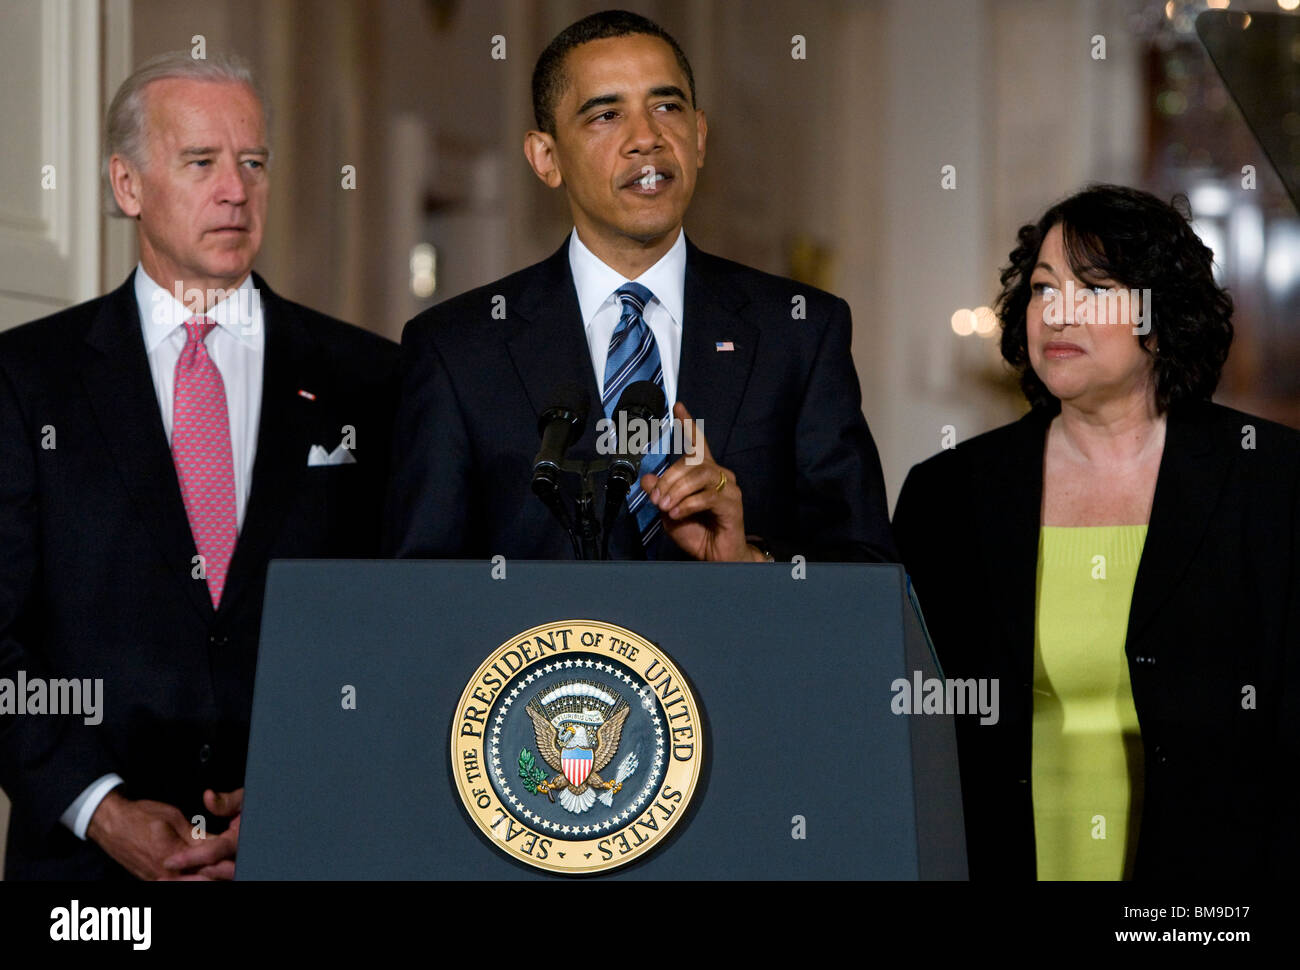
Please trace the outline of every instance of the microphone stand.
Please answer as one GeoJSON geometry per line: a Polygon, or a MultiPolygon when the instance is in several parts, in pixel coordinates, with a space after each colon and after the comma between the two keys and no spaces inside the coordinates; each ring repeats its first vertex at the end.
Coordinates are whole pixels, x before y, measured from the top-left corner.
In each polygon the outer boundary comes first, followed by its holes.
{"type": "MultiPolygon", "coordinates": [[[[601,528],[595,512],[595,491],[591,473],[596,469],[590,464],[583,467],[581,492],[577,502],[578,536],[582,551],[582,558],[586,560],[607,560],[608,536],[601,542],[601,528]]],[[[603,467],[607,462],[594,463],[603,467]]]]}
{"type": "Polygon", "coordinates": [[[569,536],[576,559],[586,559],[573,525],[572,519],[568,512],[558,483],[552,473],[534,480],[533,491],[547,506],[569,536]]]}
{"type": "Polygon", "coordinates": [[[630,487],[625,480],[612,473],[612,468],[615,463],[611,463],[611,474],[607,477],[605,485],[604,508],[602,523],[603,538],[602,543],[602,558],[608,560],[610,540],[614,525],[624,507],[630,487]]]}
{"type": "Polygon", "coordinates": [[[547,464],[546,473],[534,480],[533,491],[548,507],[569,536],[577,560],[608,560],[608,536],[604,531],[596,511],[596,491],[593,473],[606,470],[611,463],[607,460],[585,462],[566,460],[547,464]],[[574,516],[569,515],[555,472],[566,472],[578,475],[581,483],[574,516]]]}

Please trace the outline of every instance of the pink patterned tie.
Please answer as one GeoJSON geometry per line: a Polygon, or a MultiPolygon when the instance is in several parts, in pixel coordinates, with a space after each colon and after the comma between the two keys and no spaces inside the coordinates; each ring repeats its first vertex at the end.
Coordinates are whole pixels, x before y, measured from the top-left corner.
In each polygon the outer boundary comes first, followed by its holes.
{"type": "Polygon", "coordinates": [[[237,536],[233,462],[226,397],[222,377],[207,353],[204,340],[216,325],[204,317],[193,317],[185,322],[187,340],[175,367],[172,450],[188,520],[198,553],[203,557],[207,584],[214,609],[219,605],[237,536]]]}

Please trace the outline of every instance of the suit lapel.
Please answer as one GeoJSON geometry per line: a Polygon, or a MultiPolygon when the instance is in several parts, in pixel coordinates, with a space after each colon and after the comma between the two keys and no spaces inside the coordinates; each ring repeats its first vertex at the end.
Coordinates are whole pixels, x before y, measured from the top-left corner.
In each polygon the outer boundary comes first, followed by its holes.
{"type": "MultiPolygon", "coordinates": [[[[1002,668],[1016,672],[1023,687],[1032,681],[1036,607],[1038,550],[1041,520],[1044,451],[1048,426],[1055,414],[1036,408],[1012,427],[1012,439],[1006,460],[994,467],[978,470],[974,478],[981,485],[969,499],[981,528],[979,562],[984,563],[985,578],[992,586],[986,593],[994,600],[1009,600],[1001,613],[1002,630],[990,633],[994,651],[1002,658],[1002,668]]],[[[1014,690],[1006,696],[1026,699],[1031,695],[1014,690]]],[[[965,555],[959,549],[953,555],[965,555]]]]}
{"type": "Polygon", "coordinates": [[[132,274],[123,285],[106,297],[88,331],[79,366],[93,415],[136,511],[154,538],[170,572],[182,580],[186,595],[201,613],[211,617],[213,609],[204,584],[189,579],[193,557],[197,555],[169,445],[167,441],[143,339],[132,274]]]}
{"type": "Polygon", "coordinates": [[[590,404],[588,425],[572,453],[594,457],[595,423],[603,416],[589,348],[568,260],[568,239],[565,243],[538,268],[507,314],[517,318],[507,337],[507,351],[522,383],[536,418],[550,405],[557,386],[564,382],[573,382],[586,389],[590,404]]]}
{"type": "Polygon", "coordinates": [[[1205,534],[1231,464],[1232,449],[1216,439],[1217,431],[1208,406],[1193,403],[1170,409],[1167,420],[1165,443],[1158,474],[1151,516],[1133,592],[1127,639],[1134,644],[1180,581],[1205,534]]]}
{"type": "Polygon", "coordinates": [[[725,289],[723,280],[712,269],[709,258],[688,240],[681,350],[677,396],[695,418],[702,419],[705,438],[715,459],[722,457],[736,420],[755,357],[759,336],[757,327],[744,319],[741,312],[747,297],[738,289],[725,289]],[[733,346],[733,351],[719,351],[716,345],[728,342],[733,346]]]}
{"type": "Polygon", "coordinates": [[[260,596],[263,590],[252,588],[273,542],[305,472],[308,451],[312,443],[312,410],[316,403],[300,395],[298,391],[323,392],[327,389],[314,385],[312,375],[320,376],[321,368],[312,368],[313,337],[285,302],[272,293],[262,278],[253,276],[262,301],[266,331],[258,438],[248,502],[221,602],[222,613],[247,593],[260,596]]]}
{"type": "MultiPolygon", "coordinates": [[[[684,294],[684,314],[676,396],[694,418],[700,420],[704,437],[715,460],[722,459],[740,408],[757,350],[758,328],[743,317],[741,311],[747,301],[744,292],[738,288],[728,289],[709,256],[703,253],[688,239],[684,294]],[[720,352],[716,345],[729,342],[734,349],[720,352]]],[[[684,555],[670,537],[662,531],[652,544],[654,559],[679,559],[684,555]]]]}

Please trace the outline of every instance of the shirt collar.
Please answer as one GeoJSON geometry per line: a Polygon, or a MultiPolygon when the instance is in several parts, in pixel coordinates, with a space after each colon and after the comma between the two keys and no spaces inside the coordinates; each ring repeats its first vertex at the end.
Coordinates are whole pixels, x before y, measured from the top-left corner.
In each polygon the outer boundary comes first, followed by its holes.
{"type": "MultiPolygon", "coordinates": [[[[150,277],[141,264],[137,264],[134,282],[135,293],[142,325],[146,352],[150,353],[193,315],[176,297],[174,291],[168,291],[150,277]]],[[[264,345],[262,308],[259,291],[254,287],[251,271],[234,293],[207,310],[204,315],[233,337],[255,349],[259,349],[264,345]]]]}
{"type": "MultiPolygon", "coordinates": [[[[620,287],[631,281],[602,261],[583,244],[576,229],[570,234],[569,260],[584,326],[589,327],[594,317],[620,287]]],[[[679,229],[677,239],[667,252],[651,267],[634,281],[648,288],[668,313],[676,327],[681,328],[683,319],[686,246],[684,230],[679,229]]]]}

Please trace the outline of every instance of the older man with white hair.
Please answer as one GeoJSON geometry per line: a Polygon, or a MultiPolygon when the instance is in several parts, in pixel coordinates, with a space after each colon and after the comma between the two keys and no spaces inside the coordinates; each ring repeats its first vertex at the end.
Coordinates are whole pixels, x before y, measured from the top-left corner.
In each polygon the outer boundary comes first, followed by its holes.
{"type": "Polygon", "coordinates": [[[103,297],[0,334],[0,684],[23,684],[27,695],[11,710],[0,701],[0,785],[13,802],[6,860],[6,878],[231,877],[233,871],[266,564],[270,559],[375,555],[395,403],[397,348],[391,342],[278,297],[251,270],[262,241],[270,184],[266,108],[247,68],[235,59],[196,60],[179,52],[154,58],[124,82],[109,108],[104,171],[117,213],[136,222],[140,264],[120,288],[103,297]],[[53,712],[35,700],[48,684],[74,678],[102,686],[102,704],[94,719],[53,712]]]}

